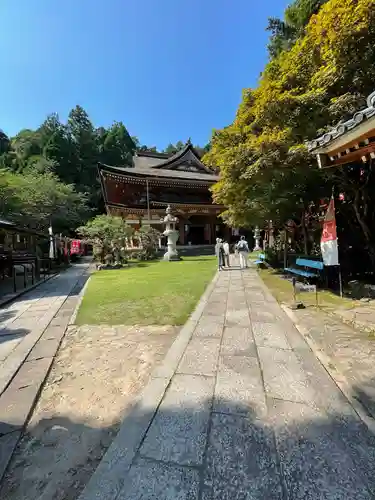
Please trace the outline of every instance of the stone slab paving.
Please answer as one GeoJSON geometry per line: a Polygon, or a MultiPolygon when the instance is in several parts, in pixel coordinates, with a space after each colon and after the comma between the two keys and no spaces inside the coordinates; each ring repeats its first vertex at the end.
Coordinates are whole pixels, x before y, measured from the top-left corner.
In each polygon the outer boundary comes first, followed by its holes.
{"type": "Polygon", "coordinates": [[[155,372],[134,413],[125,418],[119,434],[79,499],[124,500],[246,500],[373,499],[375,491],[375,438],[317,359],[300,334],[252,269],[242,271],[234,269],[219,273],[215,283],[173,345],[161,370],[155,372]],[[136,438],[132,427],[140,406],[143,410],[141,416],[149,425],[138,428],[136,438]],[[161,387],[150,397],[154,387],[161,387]]]}
{"type": "Polygon", "coordinates": [[[13,302],[0,310],[0,481],[3,475],[23,429],[33,408],[43,383],[50,369],[52,362],[78,300],[77,294],[82,287],[87,276],[88,263],[81,263],[73,266],[68,270],[24,294],[13,302]]]}
{"type": "MultiPolygon", "coordinates": [[[[295,322],[300,326],[315,345],[317,349],[325,355],[330,366],[334,366],[345,378],[352,396],[363,404],[368,412],[375,418],[375,338],[373,334],[355,329],[331,315],[326,314],[321,310],[317,311],[313,308],[306,309],[292,312],[288,312],[294,316],[295,322]]],[[[375,328],[375,322],[372,327],[375,328]]]]}

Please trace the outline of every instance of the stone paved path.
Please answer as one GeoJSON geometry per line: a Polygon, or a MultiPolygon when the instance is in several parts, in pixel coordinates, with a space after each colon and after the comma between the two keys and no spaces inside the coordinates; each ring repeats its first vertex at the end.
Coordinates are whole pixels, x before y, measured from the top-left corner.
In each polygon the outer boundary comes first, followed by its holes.
{"type": "Polygon", "coordinates": [[[78,300],[78,294],[86,278],[89,263],[75,264],[68,270],[44,283],[23,295],[5,308],[0,309],[0,480],[2,476],[37,397],[41,386],[50,368],[53,359],[78,300]]]}
{"type": "Polygon", "coordinates": [[[373,499],[375,494],[375,438],[363,423],[254,271],[250,269],[243,272],[235,270],[220,273],[215,286],[206,301],[202,314],[193,321],[194,330],[176,369],[169,378],[167,365],[157,372],[133,414],[125,418],[119,434],[80,498],[108,500],[170,500],[331,499],[373,499]]]}
{"type": "Polygon", "coordinates": [[[343,376],[350,392],[350,396],[360,401],[368,413],[375,419],[375,339],[373,334],[355,329],[331,315],[326,314],[320,310],[316,311],[314,307],[293,311],[296,324],[304,329],[309,338],[314,344],[314,349],[317,349],[327,357],[325,361],[328,371],[333,367],[338,370],[339,379],[343,376]]]}

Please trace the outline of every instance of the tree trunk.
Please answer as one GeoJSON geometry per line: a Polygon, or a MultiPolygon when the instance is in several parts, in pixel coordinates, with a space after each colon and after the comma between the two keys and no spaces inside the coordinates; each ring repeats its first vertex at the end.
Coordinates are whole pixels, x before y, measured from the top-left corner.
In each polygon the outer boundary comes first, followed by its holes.
{"type": "Polygon", "coordinates": [[[305,220],[306,211],[303,211],[301,219],[301,224],[303,236],[304,252],[305,255],[308,255],[308,235],[305,220]]]}
{"type": "MultiPolygon", "coordinates": [[[[353,204],[354,211],[359,225],[361,228],[366,242],[367,242],[369,254],[371,261],[373,269],[375,269],[375,250],[371,231],[365,219],[362,215],[359,207],[360,199],[360,192],[358,189],[355,193],[355,196],[353,204]]],[[[364,210],[367,211],[367,209],[364,210]]]]}

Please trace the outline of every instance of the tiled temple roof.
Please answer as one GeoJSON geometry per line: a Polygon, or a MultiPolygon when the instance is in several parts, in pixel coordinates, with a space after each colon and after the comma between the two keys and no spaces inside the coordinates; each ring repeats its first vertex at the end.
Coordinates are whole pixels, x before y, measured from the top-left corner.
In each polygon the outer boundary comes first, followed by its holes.
{"type": "Polygon", "coordinates": [[[355,113],[352,118],[343,123],[339,123],[334,129],[328,132],[308,143],[308,150],[311,152],[319,148],[328,146],[332,142],[340,137],[346,133],[353,130],[365,121],[375,116],[375,91],[368,96],[367,101],[367,107],[364,109],[355,113]]]}
{"type": "Polygon", "coordinates": [[[213,174],[184,171],[184,170],[171,170],[149,167],[135,168],[137,167],[116,167],[99,164],[99,169],[106,170],[117,174],[121,174],[129,176],[148,177],[166,178],[186,180],[194,180],[205,181],[209,183],[213,183],[219,181],[219,176],[213,174]]]}
{"type": "Polygon", "coordinates": [[[133,159],[134,167],[118,167],[99,164],[99,170],[105,170],[120,175],[124,175],[138,177],[169,178],[175,180],[186,180],[213,183],[219,181],[219,176],[212,170],[202,163],[199,154],[192,145],[190,141],[183,148],[172,155],[148,152],[140,152],[135,155],[133,159]]]}

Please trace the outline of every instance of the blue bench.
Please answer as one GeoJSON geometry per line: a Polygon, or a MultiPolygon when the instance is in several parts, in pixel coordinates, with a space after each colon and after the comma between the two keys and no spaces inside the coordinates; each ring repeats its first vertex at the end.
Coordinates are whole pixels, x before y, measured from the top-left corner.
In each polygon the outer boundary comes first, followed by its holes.
{"type": "Polygon", "coordinates": [[[299,267],[292,267],[284,268],[284,271],[305,278],[317,278],[321,275],[318,273],[324,269],[324,263],[321,261],[311,260],[309,259],[297,258],[295,265],[299,267]]]}
{"type": "Polygon", "coordinates": [[[266,264],[266,255],[262,253],[258,255],[258,258],[255,262],[255,264],[259,265],[264,264],[266,264]]]}

